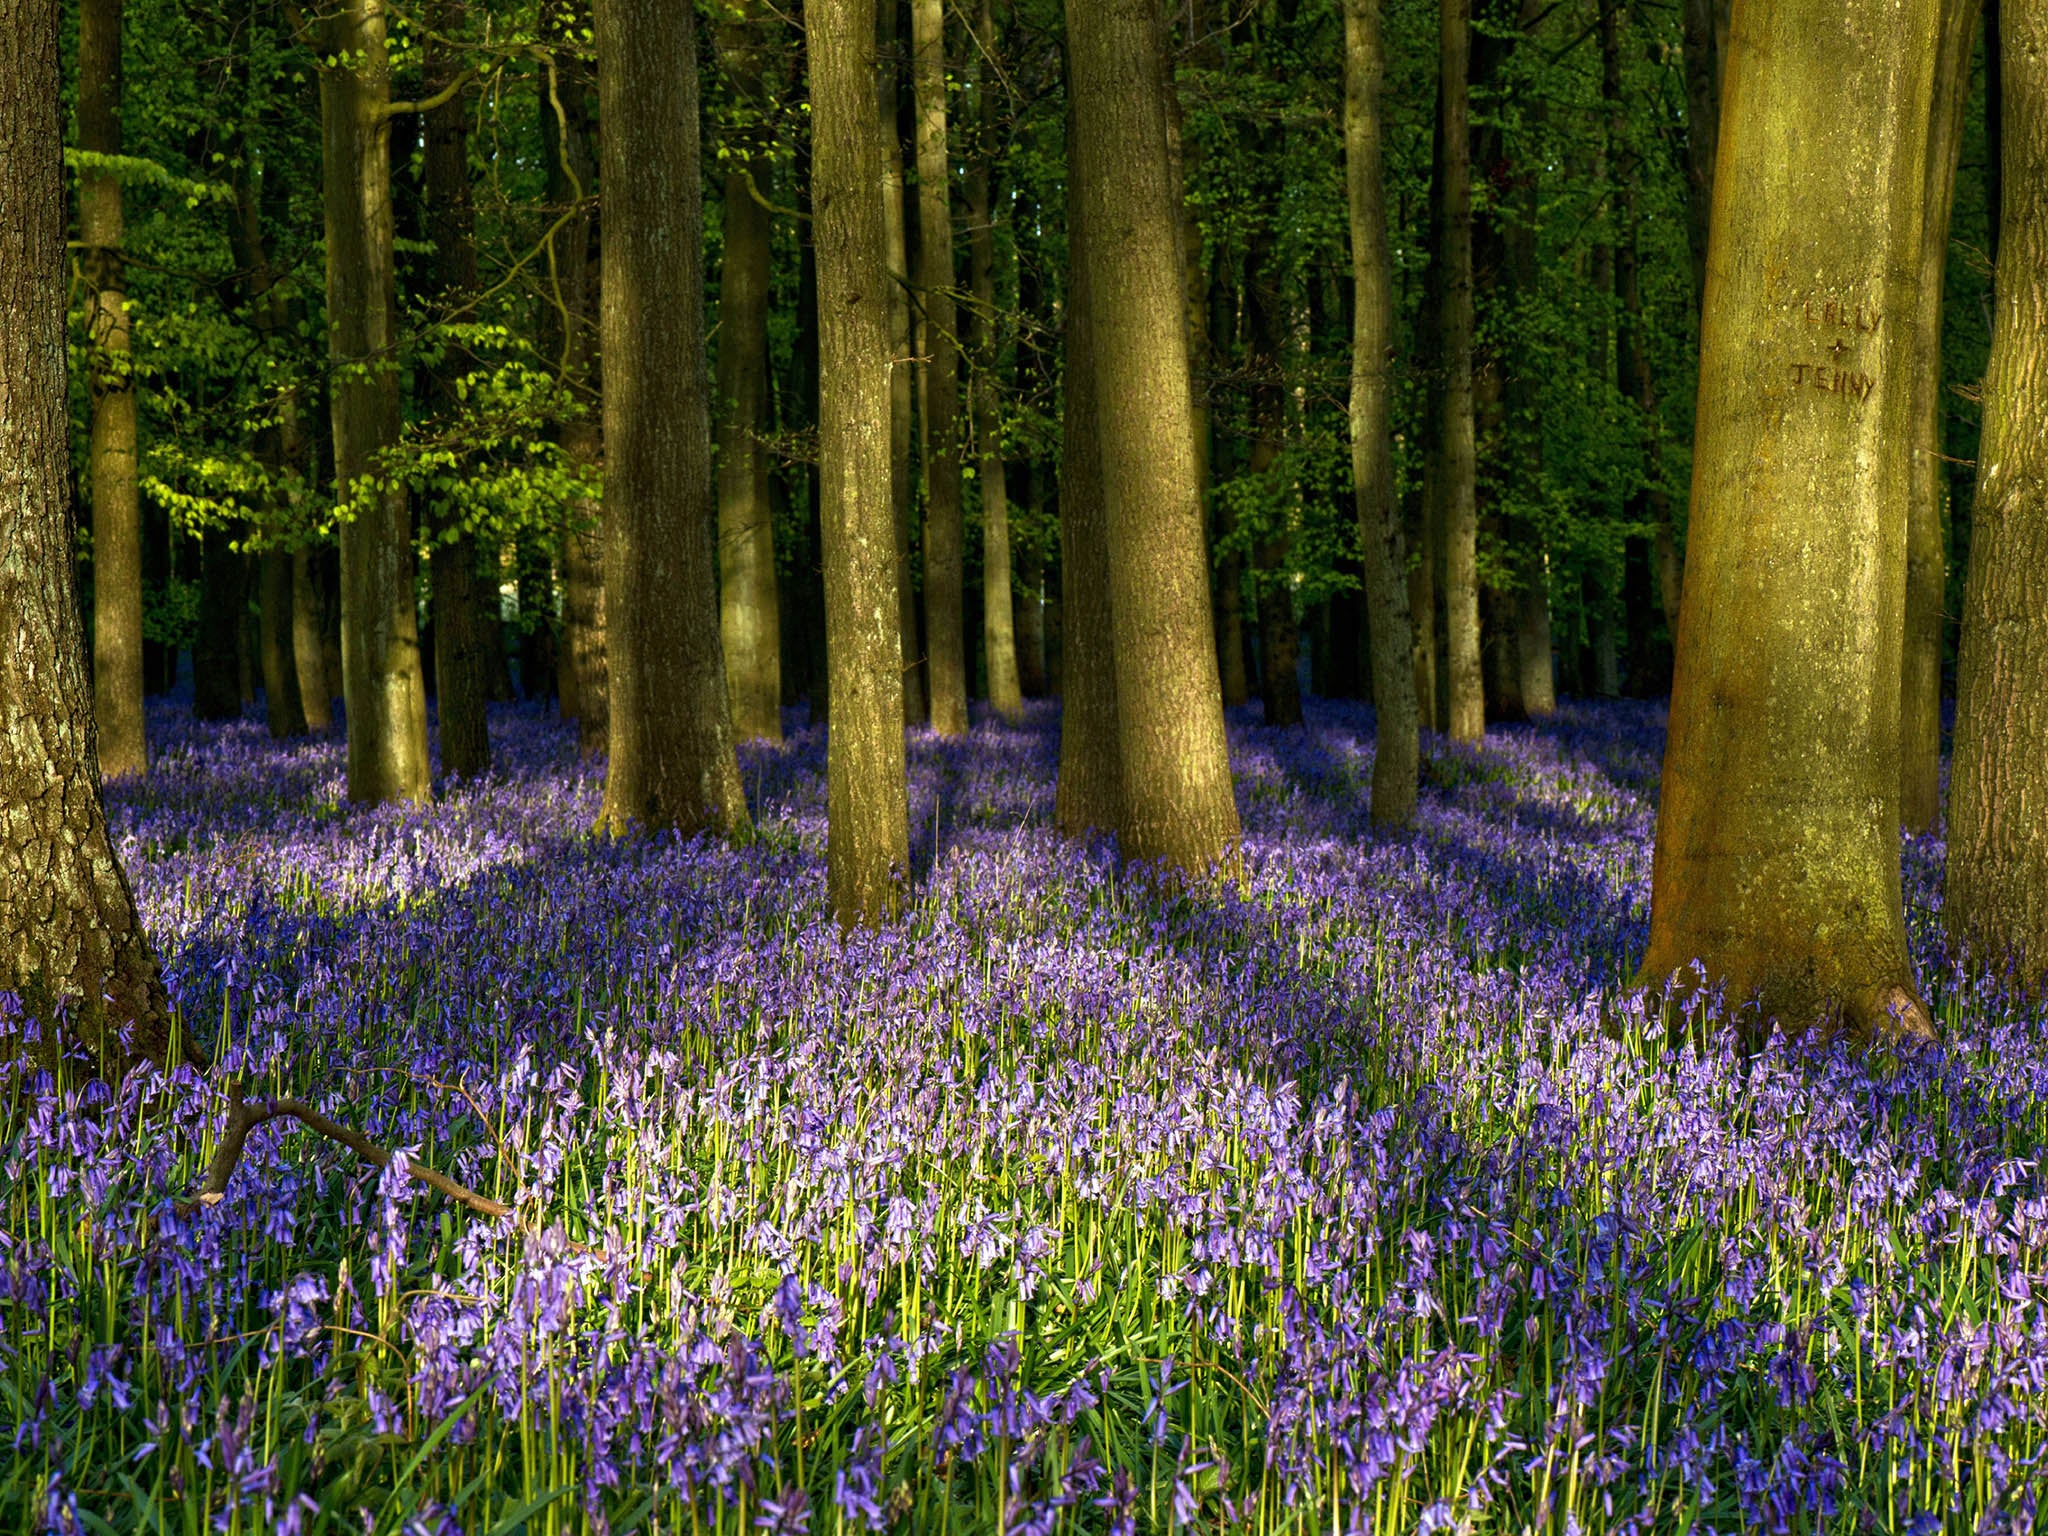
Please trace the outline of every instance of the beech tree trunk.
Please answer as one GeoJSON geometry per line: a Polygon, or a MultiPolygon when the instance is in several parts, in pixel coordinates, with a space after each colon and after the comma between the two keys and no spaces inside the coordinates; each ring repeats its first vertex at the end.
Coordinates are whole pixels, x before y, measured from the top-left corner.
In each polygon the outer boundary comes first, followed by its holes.
{"type": "Polygon", "coordinates": [[[47,1019],[60,1003],[69,1008],[73,1036],[111,1077],[141,1056],[166,1062],[172,1037],[168,1001],[129,886],[109,840],[100,792],[91,679],[74,576],[65,331],[65,217],[61,145],[57,7],[46,0],[0,0],[0,551],[0,629],[9,639],[0,649],[0,990],[19,994],[32,1012],[47,1019]]]}
{"type": "Polygon", "coordinates": [[[1912,445],[1907,542],[1907,577],[1901,713],[1901,821],[1906,832],[1931,832],[1939,819],[1942,668],[1948,571],[1943,519],[1947,479],[1941,454],[1941,342],[1944,286],[1950,223],[1978,13],[1977,0],[1943,0],[1927,165],[1926,224],[1921,251],[1916,328],[1917,354],[1912,371],[1912,445]]]}
{"type": "Polygon", "coordinates": [[[1706,261],[1719,123],[1718,46],[1715,22],[1715,0],[1682,0],[1682,41],[1687,111],[1685,157],[1688,249],[1692,259],[1695,306],[1704,300],[1706,261]]]}
{"type": "Polygon", "coordinates": [[[261,666],[269,734],[277,740],[304,734],[307,729],[293,650],[292,553],[275,547],[265,549],[260,556],[259,601],[261,644],[261,666]]]}
{"type": "Polygon", "coordinates": [[[912,0],[912,72],[916,111],[916,162],[918,177],[918,297],[924,313],[924,432],[927,462],[924,558],[926,668],[932,729],[942,735],[958,735],[968,730],[965,630],[958,321],[954,299],[955,269],[950,201],[943,0],[912,0]]]}
{"type": "Polygon", "coordinates": [[[606,540],[604,580],[609,682],[609,759],[601,824],[607,830],[740,831],[748,819],[733,746],[717,607],[707,379],[703,365],[701,195],[697,53],[694,11],[659,0],[599,0],[595,7],[605,216],[601,277],[606,540]]]}
{"type": "MultiPolygon", "coordinates": [[[[79,225],[82,263],[88,291],[90,418],[88,464],[93,560],[93,677],[101,772],[109,778],[144,774],[147,760],[144,715],[142,564],[140,505],[137,489],[138,410],[130,363],[130,310],[124,290],[122,188],[116,175],[85,169],[79,175],[79,225]]],[[[80,149],[90,154],[121,155],[123,0],[82,0],[79,11],[77,112],[80,149]]]]}
{"type": "MultiPolygon", "coordinates": [[[[749,121],[733,144],[723,191],[724,237],[717,358],[720,417],[717,460],[721,629],[735,738],[782,741],[780,627],[768,459],[763,436],[769,430],[768,319],[772,232],[765,200],[774,179],[762,125],[749,121]]],[[[719,27],[719,51],[727,82],[741,112],[757,115],[767,112],[756,0],[741,0],[719,27]]]]}
{"type": "MultiPolygon", "coordinates": [[[[1252,438],[1247,466],[1250,476],[1262,480],[1271,476],[1280,457],[1287,426],[1284,364],[1281,353],[1283,317],[1271,234],[1263,230],[1251,240],[1244,266],[1244,299],[1251,384],[1252,438]]],[[[1282,512],[1276,525],[1263,530],[1254,547],[1260,652],[1260,684],[1263,724],[1276,727],[1298,725],[1303,720],[1298,669],[1300,631],[1289,581],[1292,538],[1282,512]]]]}
{"type": "Polygon", "coordinates": [[[1935,0],[1904,6],[1834,0],[1742,0],[1731,27],[1698,395],[1690,549],[1657,828],[1650,941],[1642,981],[1689,980],[1691,967],[1792,1030],[1820,1023],[1860,1038],[1929,1037],[1933,1028],[1907,962],[1899,880],[1898,740],[1914,336],[1934,63],[1935,0]],[[1815,116],[1820,99],[1857,101],[1856,114],[1815,116]]]}
{"type": "Polygon", "coordinates": [[[1945,914],[1950,934],[1989,961],[2018,961],[2032,982],[2048,967],[2048,688],[2048,438],[2041,425],[2048,416],[2048,8],[2007,3],[2001,13],[2003,202],[1991,355],[1984,384],[1982,436],[1960,660],[1949,818],[1945,914]]]}
{"type": "Polygon", "coordinates": [[[999,411],[1000,340],[996,330],[994,212],[991,191],[991,160],[998,117],[993,82],[996,36],[990,0],[980,0],[974,16],[975,57],[981,66],[975,101],[981,143],[968,169],[967,190],[973,308],[968,333],[973,372],[971,397],[983,526],[983,635],[989,703],[998,715],[1013,722],[1021,716],[1022,699],[1013,608],[1011,541],[999,411]]]}
{"type": "Polygon", "coordinates": [[[332,730],[332,697],[324,653],[322,616],[323,604],[315,567],[315,551],[301,547],[291,552],[292,600],[291,604],[292,652],[302,713],[308,730],[318,735],[332,730]]]}
{"type": "Polygon", "coordinates": [[[1211,615],[1200,489],[1195,474],[1183,285],[1176,226],[1180,191],[1170,173],[1158,0],[1069,0],[1066,8],[1075,121],[1071,150],[1080,167],[1101,470],[1106,519],[1122,794],[1121,847],[1127,858],[1162,861],[1187,871],[1206,870],[1233,852],[1240,833],[1225,737],[1211,615]]]}
{"type": "MultiPolygon", "coordinates": [[[[1103,494],[1093,323],[1094,302],[1087,248],[1093,237],[1083,185],[1086,157],[1070,161],[1067,189],[1068,282],[1064,312],[1064,391],[1060,477],[1062,696],[1060,751],[1055,810],[1056,825],[1070,837],[1117,830],[1122,821],[1122,788],[1108,532],[1103,494]]],[[[1078,142],[1069,67],[1068,145],[1078,142]]]]}
{"type": "Polygon", "coordinates": [[[1443,227],[1440,331],[1443,386],[1437,450],[1436,496],[1443,551],[1442,572],[1446,618],[1447,734],[1454,740],[1478,740],[1484,735],[1485,719],[1478,597],[1476,475],[1473,382],[1474,333],[1468,82],[1471,0],[1440,0],[1440,39],[1443,227]]]}
{"type": "MultiPolygon", "coordinates": [[[[475,777],[490,771],[491,755],[486,709],[490,686],[485,585],[479,578],[477,544],[463,524],[461,509],[451,506],[441,510],[438,542],[429,565],[437,714],[442,768],[456,777],[475,777]]],[[[453,306],[477,291],[478,269],[467,151],[468,99],[460,90],[427,115],[424,164],[428,235],[434,246],[435,281],[443,303],[453,306]]],[[[463,410],[457,382],[474,365],[466,348],[447,346],[430,385],[436,410],[451,419],[463,410]]],[[[427,42],[423,85],[428,96],[437,95],[456,80],[459,70],[443,44],[431,39],[427,42]]],[[[462,25],[461,0],[441,0],[437,21],[442,32],[456,34],[462,25]]]]}
{"type": "Polygon", "coordinates": [[[390,191],[390,87],[384,0],[339,0],[319,38],[323,145],[323,189],[332,417],[337,495],[353,509],[340,531],[342,669],[346,710],[348,794],[356,802],[425,801],[432,795],[426,705],[416,614],[411,523],[405,486],[382,473],[380,458],[400,440],[393,218],[390,191]]]}
{"type": "Polygon", "coordinates": [[[247,604],[244,557],[233,547],[238,530],[217,524],[206,527],[201,534],[201,584],[197,632],[193,649],[194,716],[205,722],[230,722],[240,717],[243,696],[241,685],[242,650],[241,629],[247,604]]]}
{"type": "Polygon", "coordinates": [[[842,925],[875,925],[898,912],[909,869],[900,617],[896,597],[896,503],[891,487],[892,422],[891,279],[884,225],[883,158],[875,124],[875,0],[845,0],[842,4],[810,6],[805,12],[812,114],[812,199],[818,292],[820,504],[831,719],[828,736],[828,888],[834,912],[842,925]]]}
{"type": "Polygon", "coordinates": [[[909,725],[923,725],[928,719],[924,669],[918,634],[917,598],[912,567],[914,508],[912,463],[918,371],[914,363],[911,279],[906,226],[905,175],[901,113],[902,63],[898,0],[880,0],[877,112],[885,149],[884,223],[886,256],[890,278],[889,306],[891,430],[891,475],[896,523],[897,581],[905,721],[909,725]]]}
{"type": "Polygon", "coordinates": [[[1399,827],[1413,820],[1418,791],[1419,739],[1407,580],[1408,558],[1403,521],[1395,495],[1392,451],[1395,315],[1384,186],[1382,110],[1385,64],[1380,0],[1345,0],[1345,140],[1354,300],[1354,321],[1350,420],[1353,471],[1369,635],[1376,728],[1371,813],[1375,826],[1399,827]]]}

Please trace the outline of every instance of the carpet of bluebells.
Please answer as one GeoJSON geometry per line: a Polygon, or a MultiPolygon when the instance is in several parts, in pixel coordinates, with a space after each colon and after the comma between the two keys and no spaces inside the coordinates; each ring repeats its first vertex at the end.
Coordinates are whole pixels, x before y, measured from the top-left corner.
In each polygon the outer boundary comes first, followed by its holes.
{"type": "Polygon", "coordinates": [[[1469,748],[1430,743],[1419,826],[1392,838],[1369,828],[1370,711],[1314,702],[1306,730],[1232,724],[1247,855],[1241,878],[1182,887],[1051,832],[1056,715],[912,744],[912,908],[886,932],[842,937],[823,910],[823,732],[741,755],[758,831],[747,843],[593,838],[600,783],[559,723],[518,709],[494,717],[499,771],[420,810],[351,808],[334,742],[270,743],[257,722],[197,729],[168,706],[152,716],[154,776],[111,792],[111,819],[186,1028],[263,1094],[289,1093],[516,1208],[486,1220],[285,1120],[259,1128],[224,1200],[186,1207],[226,1114],[225,1077],[39,1078],[1,1051],[0,1530],[183,1532],[1072,1531],[2025,1531],[2035,1524],[2048,1405],[2048,1202],[2037,1152],[2048,1124],[2048,1048],[2040,1006],[1943,958],[1937,840],[1904,850],[1914,948],[1949,1044],[1900,1068],[1779,1042],[1743,1056],[1715,1023],[1617,1000],[1643,944],[1661,714],[1646,705],[1577,706],[1469,748]]]}

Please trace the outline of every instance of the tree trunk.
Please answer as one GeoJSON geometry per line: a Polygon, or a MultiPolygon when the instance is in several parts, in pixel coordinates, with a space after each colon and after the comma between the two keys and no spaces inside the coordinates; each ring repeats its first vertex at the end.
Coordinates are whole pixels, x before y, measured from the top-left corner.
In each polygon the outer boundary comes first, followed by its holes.
{"type": "Polygon", "coordinates": [[[1125,856],[1203,871],[1233,852],[1239,837],[1212,628],[1200,489],[1195,472],[1183,289],[1176,225],[1180,191],[1170,176],[1158,0],[1068,0],[1067,15],[1076,132],[1072,145],[1080,165],[1102,483],[1106,518],[1123,803],[1119,837],[1125,856]]]}
{"type": "MultiPolygon", "coordinates": [[[[1014,593],[1015,631],[1020,690],[1025,698],[1042,698],[1048,693],[1044,588],[1045,581],[1043,556],[1034,544],[1027,542],[1018,548],[1016,565],[1018,580],[1014,593]]],[[[1037,489],[1038,475],[1034,472],[1030,484],[1033,490],[1037,489]]]]}
{"type": "Polygon", "coordinates": [[[1685,159],[1688,246],[1692,261],[1695,307],[1704,299],[1707,249],[1719,123],[1718,58],[1714,0],[1683,0],[1682,41],[1686,91],[1686,155],[1685,159]]]}
{"type": "Polygon", "coordinates": [[[1933,77],[1934,0],[1897,10],[1866,0],[1744,0],[1733,21],[1698,395],[1691,546],[1657,829],[1650,939],[1642,981],[1688,978],[1695,961],[1708,982],[1797,1030],[1819,1020],[1860,1037],[1932,1034],[1906,958],[1899,862],[1898,745],[1913,336],[1933,77]],[[1857,187],[1821,222],[1811,212],[1830,188],[1857,187]],[[1815,117],[1813,101],[1855,100],[1857,114],[1815,117]]]}
{"type": "Polygon", "coordinates": [[[999,419],[999,379],[1000,341],[996,325],[994,214],[991,192],[991,160],[997,122],[992,75],[997,54],[991,0],[980,0],[974,19],[975,55],[982,68],[975,95],[981,145],[968,170],[967,192],[974,307],[969,328],[972,363],[972,402],[983,525],[983,635],[989,703],[998,715],[1013,722],[1021,716],[1022,704],[1013,609],[1009,515],[999,419]]]}
{"type": "MultiPolygon", "coordinates": [[[[1281,353],[1283,317],[1271,234],[1264,228],[1251,239],[1244,266],[1244,298],[1251,379],[1252,438],[1247,469],[1255,481],[1271,480],[1281,454],[1286,427],[1285,367],[1281,353]]],[[[1274,523],[1262,531],[1254,549],[1263,723],[1276,727],[1300,725],[1302,718],[1299,672],[1299,629],[1290,577],[1293,541],[1285,512],[1276,512],[1274,523]]],[[[1277,504],[1270,485],[1263,490],[1277,504]]]]}
{"type": "Polygon", "coordinates": [[[290,552],[292,652],[297,681],[297,693],[307,729],[315,734],[324,734],[332,729],[332,697],[323,653],[321,593],[315,568],[316,553],[306,547],[290,552]]]}
{"type": "Polygon", "coordinates": [[[38,0],[0,0],[0,550],[0,630],[10,638],[0,649],[0,877],[0,986],[46,1019],[59,1002],[70,1007],[73,1036],[93,1054],[104,1076],[115,1076],[135,1058],[167,1059],[172,1033],[168,1001],[127,880],[110,843],[100,793],[91,683],[74,574],[65,339],[65,217],[61,150],[57,7],[38,0]],[[133,1026],[126,1046],[112,1038],[114,1030],[133,1026]]]}
{"type": "Polygon", "coordinates": [[[1989,961],[2017,960],[2031,982],[2048,966],[2048,691],[2041,684],[2048,671],[2048,439],[2040,426],[2048,414],[2048,10],[2037,4],[2006,5],[2001,18],[2003,201],[1992,348],[1984,386],[1978,486],[1961,649],[1949,819],[1946,918],[1951,935],[1989,961]]]}
{"type": "Polygon", "coordinates": [[[968,728],[964,605],[961,446],[953,236],[950,207],[943,0],[912,0],[912,29],[919,215],[918,286],[924,317],[924,431],[929,469],[926,484],[924,575],[928,685],[932,729],[942,735],[958,735],[968,728]]]}
{"type": "Polygon", "coordinates": [[[758,117],[766,112],[758,18],[754,0],[744,0],[719,27],[719,51],[727,82],[741,112],[754,115],[736,137],[724,184],[724,241],[717,350],[717,382],[720,410],[717,460],[721,629],[734,734],[739,740],[781,741],[780,629],[768,457],[763,440],[769,426],[768,373],[768,315],[772,233],[765,199],[772,182],[772,163],[758,117]]]}
{"type": "MultiPolygon", "coordinates": [[[[490,771],[491,757],[486,708],[490,684],[482,582],[478,579],[476,547],[456,506],[443,509],[429,571],[440,751],[443,770],[458,777],[476,777],[490,771]]],[[[434,280],[442,303],[451,307],[474,295],[479,282],[467,148],[468,98],[460,91],[427,115],[424,172],[428,236],[434,247],[434,280]]],[[[430,383],[434,408],[446,418],[455,419],[463,409],[458,383],[474,364],[465,347],[447,344],[430,383]]],[[[426,42],[423,89],[435,96],[455,81],[458,70],[445,45],[431,38],[426,42]]],[[[439,0],[437,23],[443,34],[460,33],[463,0],[439,0]]]]}
{"type": "Polygon", "coordinates": [[[1948,570],[1943,521],[1946,483],[1941,434],[1941,338],[1946,256],[1978,11],[1976,0],[1944,0],[1927,162],[1926,223],[1920,258],[1915,357],[1910,378],[1912,438],[1907,543],[1907,574],[1901,714],[1901,821],[1905,830],[1918,835],[1935,829],[1940,809],[1941,690],[1948,570]]]}
{"type": "MultiPolygon", "coordinates": [[[[1067,188],[1068,282],[1065,306],[1064,408],[1060,486],[1062,697],[1060,756],[1056,793],[1056,825],[1070,837],[1117,829],[1122,823],[1122,772],[1117,738],[1118,718],[1108,537],[1099,436],[1093,427],[1098,415],[1091,276],[1086,252],[1092,234],[1082,182],[1086,158],[1070,163],[1067,188]]],[[[1070,70],[1067,143],[1077,143],[1070,70]]]]}
{"type": "Polygon", "coordinates": [[[266,548],[260,556],[259,603],[261,634],[261,666],[269,734],[277,740],[302,735],[307,730],[293,648],[292,577],[292,553],[282,548],[266,548]]]}
{"type": "Polygon", "coordinates": [[[601,279],[605,487],[605,602],[609,681],[609,758],[601,826],[616,835],[629,829],[739,832],[748,818],[734,754],[717,609],[708,394],[703,363],[701,193],[695,12],[659,0],[597,0],[596,25],[605,219],[601,279]]]}
{"type": "Polygon", "coordinates": [[[1350,417],[1353,477],[1362,553],[1376,727],[1371,813],[1375,826],[1398,827],[1411,822],[1416,807],[1419,759],[1413,636],[1408,605],[1408,557],[1403,520],[1395,495],[1392,450],[1395,317],[1382,159],[1385,56],[1381,32],[1381,0],[1345,0],[1345,138],[1354,298],[1354,323],[1350,417]]]}
{"type": "Polygon", "coordinates": [[[1468,78],[1471,0],[1440,0],[1440,106],[1444,151],[1441,311],[1442,405],[1438,440],[1436,491],[1442,540],[1448,679],[1446,732],[1454,740],[1478,740],[1485,727],[1478,601],[1476,480],[1473,404],[1473,342],[1474,336],[1468,78]]]}
{"type": "MultiPolygon", "coordinates": [[[[80,245],[88,292],[90,431],[88,452],[94,584],[93,677],[100,769],[110,779],[146,771],[142,638],[141,525],[137,478],[137,403],[129,357],[131,321],[123,270],[122,185],[114,174],[81,170],[79,200],[80,245]]],[[[78,134],[81,151],[110,156],[122,153],[122,0],[82,0],[79,12],[78,134]]]]}
{"type": "Polygon", "coordinates": [[[337,496],[354,507],[341,529],[341,631],[350,799],[364,802],[425,801],[432,795],[425,694],[417,627],[410,515],[404,483],[383,474],[382,456],[396,448],[400,435],[393,217],[390,190],[390,88],[384,0],[340,0],[320,39],[321,71],[324,215],[332,413],[337,496]]]}
{"type": "Polygon", "coordinates": [[[896,504],[890,483],[892,440],[890,305],[880,140],[874,130],[875,0],[846,0],[806,10],[813,151],[812,183],[819,311],[819,462],[831,724],[828,737],[828,886],[834,913],[843,926],[878,924],[898,912],[909,868],[900,617],[896,597],[896,504]]]}
{"type": "MultiPolygon", "coordinates": [[[[594,479],[602,462],[601,408],[595,359],[597,264],[592,252],[598,222],[587,206],[595,181],[588,69],[571,42],[588,14],[563,3],[545,13],[549,34],[561,40],[552,70],[543,75],[542,138],[546,151],[549,201],[565,220],[553,243],[560,307],[552,307],[551,341],[559,348],[555,362],[564,390],[580,409],[558,427],[558,440],[572,468],[594,479]]],[[[563,641],[557,664],[564,716],[577,721],[579,756],[589,760],[605,754],[609,736],[609,691],[605,638],[603,508],[598,496],[577,495],[569,502],[563,536],[563,641]]]]}
{"type": "Polygon", "coordinates": [[[912,311],[905,201],[905,175],[901,113],[902,58],[899,0],[881,0],[878,57],[878,118],[885,147],[884,241],[890,281],[889,304],[891,431],[891,475],[896,523],[897,576],[905,722],[909,725],[924,725],[928,716],[912,560],[914,514],[912,461],[918,371],[914,364],[912,311]]]}
{"type": "Polygon", "coordinates": [[[244,557],[234,548],[235,530],[218,524],[206,527],[201,535],[202,573],[198,627],[193,650],[194,716],[209,723],[239,719],[242,706],[241,673],[241,627],[246,604],[244,557]]]}

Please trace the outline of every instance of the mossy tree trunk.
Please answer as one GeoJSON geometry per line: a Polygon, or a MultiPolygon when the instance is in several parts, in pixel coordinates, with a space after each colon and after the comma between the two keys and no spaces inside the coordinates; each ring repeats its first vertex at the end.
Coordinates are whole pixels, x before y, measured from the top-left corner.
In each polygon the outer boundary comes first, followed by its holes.
{"type": "Polygon", "coordinates": [[[818,290],[820,504],[831,719],[828,737],[828,885],[833,909],[842,925],[877,924],[898,911],[908,870],[907,799],[896,550],[896,505],[891,486],[892,425],[889,267],[884,218],[882,145],[875,129],[875,0],[844,0],[843,4],[811,6],[806,13],[812,136],[812,202],[818,290]]]}
{"type": "Polygon", "coordinates": [[[2048,687],[2048,435],[2042,428],[2048,417],[2048,7],[2007,2],[2000,18],[2002,92],[2002,214],[1991,356],[1984,386],[1984,418],[1961,650],[1949,817],[1946,918],[1952,936],[1992,961],[2016,960],[2034,980],[2048,967],[2048,687]]]}
{"type": "Polygon", "coordinates": [[[1938,1],[1741,0],[1730,32],[1701,355],[1689,554],[1657,830],[1646,984],[1701,973],[1794,1030],[1821,1021],[1858,1037],[1926,1036],[1932,1028],[1906,959],[1899,861],[1899,720],[1912,368],[1938,1]],[[1813,102],[1855,101],[1856,113],[1815,115],[1813,102]]]}

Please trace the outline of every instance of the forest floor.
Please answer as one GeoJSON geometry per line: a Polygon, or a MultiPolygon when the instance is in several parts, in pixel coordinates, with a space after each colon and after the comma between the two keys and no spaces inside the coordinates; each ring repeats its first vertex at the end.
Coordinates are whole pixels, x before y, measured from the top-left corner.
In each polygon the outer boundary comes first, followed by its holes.
{"type": "Polygon", "coordinates": [[[204,731],[157,707],[151,780],[110,792],[114,828],[186,1025],[269,1093],[290,1092],[518,1209],[487,1220],[282,1121],[260,1129],[222,1202],[181,1215],[225,1115],[221,1083],[45,1091],[0,1069],[0,1527],[176,1531],[1079,1530],[2030,1530],[2048,1410],[2048,1203],[2036,1154],[2048,1125],[2045,1015],[1939,958],[1939,842],[1907,843],[1908,918],[1949,1047],[1888,1074],[1782,1042],[1744,1059],[1715,1027],[1666,1032],[1613,999],[1643,947],[1661,711],[1581,704],[1468,749],[1430,743],[1420,824],[1397,838],[1369,829],[1370,711],[1313,701],[1305,730],[1231,727],[1248,851],[1241,881],[1181,890],[1050,831],[1056,714],[949,743],[912,736],[913,908],[886,932],[843,938],[823,912],[823,733],[741,755],[759,834],[747,844],[593,839],[600,781],[559,724],[516,709],[493,716],[499,772],[422,810],[348,807],[336,743],[271,744],[255,721],[204,731]]]}

